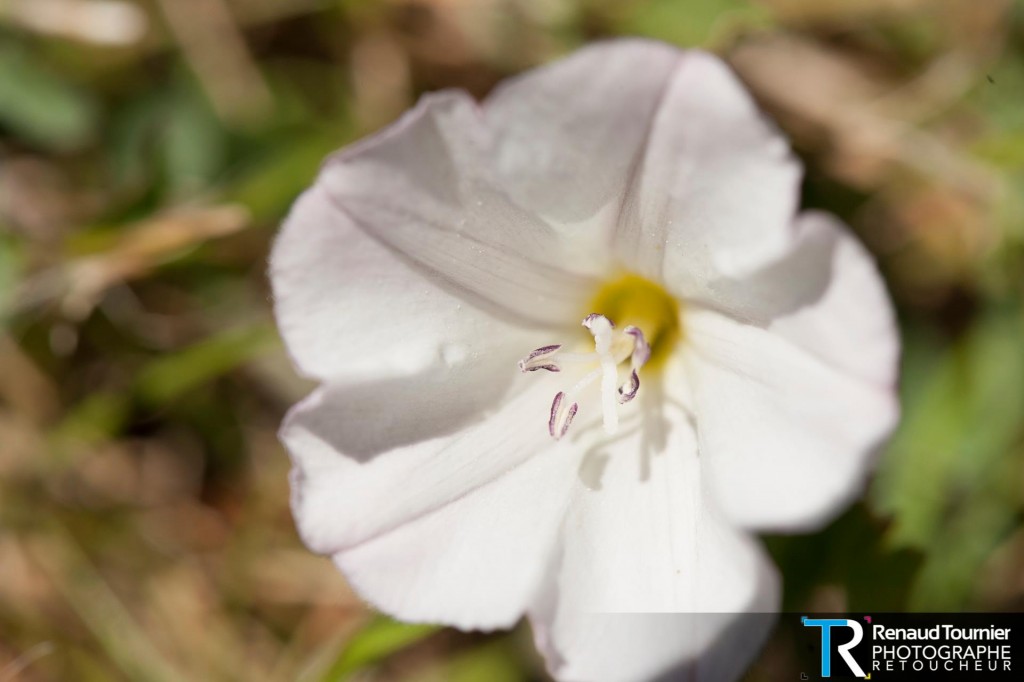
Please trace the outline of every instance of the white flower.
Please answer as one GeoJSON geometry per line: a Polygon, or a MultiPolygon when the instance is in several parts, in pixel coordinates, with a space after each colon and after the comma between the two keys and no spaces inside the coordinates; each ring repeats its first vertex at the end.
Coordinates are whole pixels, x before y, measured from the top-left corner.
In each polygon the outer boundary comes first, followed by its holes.
{"type": "Polygon", "coordinates": [[[287,417],[281,436],[293,456],[293,508],[302,537],[313,550],[330,555],[357,591],[380,610],[403,620],[446,623],[464,629],[508,628],[526,613],[552,674],[563,680],[639,680],[678,670],[711,681],[738,676],[767,632],[765,624],[736,614],[777,609],[779,581],[752,532],[818,528],[861,491],[874,453],[898,418],[894,389],[898,343],[888,296],[868,255],[835,219],[820,213],[795,214],[802,169],[728,68],[710,54],[632,40],[598,44],[501,85],[481,106],[459,91],[430,95],[389,129],[334,156],[294,208],[273,250],[271,269],[279,326],[300,372],[323,383],[287,417]]]}

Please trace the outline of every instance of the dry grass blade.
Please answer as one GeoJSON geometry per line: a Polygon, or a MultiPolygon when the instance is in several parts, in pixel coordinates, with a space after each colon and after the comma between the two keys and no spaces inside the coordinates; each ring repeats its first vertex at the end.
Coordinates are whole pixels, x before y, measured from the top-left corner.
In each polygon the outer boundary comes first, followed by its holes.
{"type": "Polygon", "coordinates": [[[112,660],[132,679],[159,682],[186,679],[183,671],[175,667],[147,637],[145,631],[102,577],[69,533],[55,523],[49,526],[50,534],[31,539],[27,543],[30,554],[112,660]]]}
{"type": "Polygon", "coordinates": [[[144,276],[160,265],[181,254],[184,250],[200,245],[208,240],[229,235],[243,229],[249,222],[249,213],[243,206],[229,205],[178,210],[152,219],[125,231],[126,236],[108,251],[71,261],[59,267],[43,271],[24,282],[15,293],[12,309],[15,314],[57,301],[62,312],[71,319],[82,319],[91,312],[104,292],[113,285],[144,276]]]}

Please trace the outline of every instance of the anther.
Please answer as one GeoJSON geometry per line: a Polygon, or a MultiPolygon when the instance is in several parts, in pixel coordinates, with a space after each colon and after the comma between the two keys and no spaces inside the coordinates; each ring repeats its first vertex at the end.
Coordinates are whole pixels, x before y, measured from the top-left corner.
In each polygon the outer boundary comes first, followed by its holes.
{"type": "Polygon", "coordinates": [[[553,360],[554,355],[563,347],[559,344],[540,347],[533,351],[525,358],[518,361],[518,366],[521,372],[530,372],[540,370],[544,370],[552,372],[559,372],[560,368],[553,360]]]}
{"type": "Polygon", "coordinates": [[[558,392],[555,396],[551,408],[549,422],[549,432],[551,436],[557,440],[564,436],[578,410],[578,403],[574,402],[565,410],[561,409],[565,394],[564,392],[558,392]]]}
{"type": "Polygon", "coordinates": [[[636,370],[631,370],[630,377],[628,384],[628,389],[626,384],[621,385],[618,390],[619,398],[618,396],[619,403],[623,404],[632,400],[636,395],[639,389],[640,384],[638,374],[636,370]]]}
{"type": "Polygon", "coordinates": [[[634,399],[640,388],[639,370],[650,358],[650,347],[639,327],[629,326],[617,331],[614,323],[603,315],[595,313],[585,317],[581,324],[590,331],[594,341],[594,351],[587,353],[563,353],[561,344],[539,347],[517,363],[523,373],[541,370],[560,373],[566,363],[584,363],[592,368],[570,390],[557,392],[552,402],[548,427],[550,435],[557,440],[563,437],[569,428],[579,408],[577,397],[598,379],[604,429],[609,434],[615,433],[618,427],[618,406],[634,399]],[[620,365],[629,362],[624,381],[620,381],[620,365]]]}

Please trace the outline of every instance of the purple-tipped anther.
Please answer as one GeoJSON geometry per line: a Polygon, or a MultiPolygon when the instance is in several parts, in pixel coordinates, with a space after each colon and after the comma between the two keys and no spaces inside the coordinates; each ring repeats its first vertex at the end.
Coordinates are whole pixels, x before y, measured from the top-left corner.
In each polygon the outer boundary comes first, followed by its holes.
{"type": "Polygon", "coordinates": [[[634,338],[634,346],[631,358],[631,364],[634,369],[638,369],[644,365],[648,360],[650,356],[650,347],[641,329],[631,325],[624,328],[624,332],[634,338]]]}
{"type": "Polygon", "coordinates": [[[553,361],[553,357],[561,348],[560,344],[546,346],[541,347],[533,351],[525,358],[518,361],[519,370],[524,373],[540,370],[544,370],[552,372],[560,372],[560,367],[553,361]]]}
{"type": "Polygon", "coordinates": [[[566,363],[579,363],[591,366],[586,374],[580,376],[568,394],[560,391],[555,395],[551,405],[548,427],[551,437],[559,441],[567,432],[580,406],[571,400],[594,383],[599,384],[604,430],[609,434],[615,434],[619,421],[616,405],[630,402],[637,396],[640,386],[639,371],[650,358],[651,348],[640,328],[630,325],[617,330],[611,320],[599,313],[592,313],[584,318],[582,323],[591,333],[594,343],[594,351],[590,353],[562,353],[562,346],[556,344],[537,348],[517,363],[520,371],[525,373],[540,370],[559,372],[566,363]],[[623,367],[628,361],[627,378],[620,385],[623,367]]]}
{"type": "Polygon", "coordinates": [[[588,329],[593,329],[593,324],[599,320],[603,320],[607,321],[609,328],[614,329],[615,325],[613,321],[601,314],[597,313],[592,313],[587,315],[582,322],[582,326],[588,329]]]}
{"type": "Polygon", "coordinates": [[[578,410],[578,403],[573,403],[569,408],[564,424],[563,423],[558,439],[564,436],[568,430],[578,410]]]}
{"type": "Polygon", "coordinates": [[[618,400],[621,405],[632,400],[636,396],[640,386],[640,383],[637,371],[635,369],[631,371],[628,387],[626,383],[620,386],[618,390],[619,396],[618,400]]]}
{"type": "Polygon", "coordinates": [[[549,420],[549,432],[551,436],[557,440],[564,436],[568,429],[578,409],[578,403],[574,403],[569,407],[562,424],[558,424],[561,411],[560,409],[566,393],[560,391],[555,396],[552,403],[549,420]]]}
{"type": "Polygon", "coordinates": [[[549,422],[549,432],[551,436],[557,439],[559,437],[555,435],[555,430],[559,408],[565,393],[560,391],[555,396],[551,406],[549,422]]]}

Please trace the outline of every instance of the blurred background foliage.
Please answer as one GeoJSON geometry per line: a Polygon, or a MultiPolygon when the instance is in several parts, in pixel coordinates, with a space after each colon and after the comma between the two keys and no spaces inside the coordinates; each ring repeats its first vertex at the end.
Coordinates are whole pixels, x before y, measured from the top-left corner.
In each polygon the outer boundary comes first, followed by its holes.
{"type": "MultiPolygon", "coordinates": [[[[784,577],[786,610],[1020,610],[1024,597],[1024,4],[1003,0],[3,0],[0,11],[0,680],[527,680],[544,678],[525,632],[478,636],[396,624],[369,613],[329,564],[300,547],[288,512],[287,458],[274,437],[281,415],[311,387],[294,377],[272,323],[265,269],[274,229],[328,152],[391,121],[424,90],[461,86],[480,96],[503,77],[602,37],[631,34],[712,49],[725,56],[790,136],[807,165],[804,204],[839,213],[878,257],[898,306],[904,338],[903,425],[884,453],[867,496],[826,530],[810,536],[767,538],[784,577]]],[[[769,646],[749,679],[778,679],[794,673],[786,646],[769,646]]]]}

